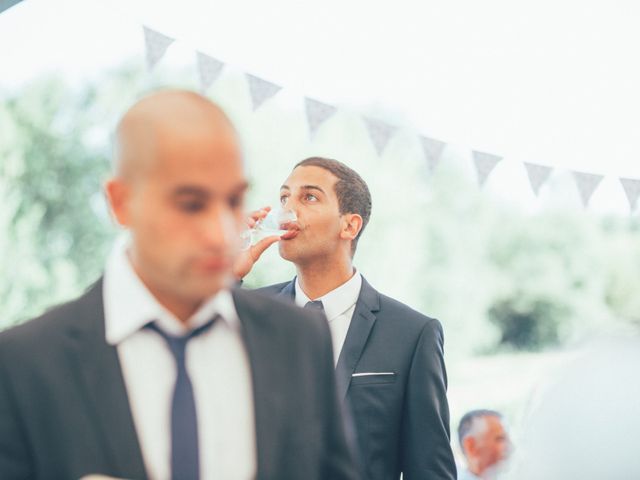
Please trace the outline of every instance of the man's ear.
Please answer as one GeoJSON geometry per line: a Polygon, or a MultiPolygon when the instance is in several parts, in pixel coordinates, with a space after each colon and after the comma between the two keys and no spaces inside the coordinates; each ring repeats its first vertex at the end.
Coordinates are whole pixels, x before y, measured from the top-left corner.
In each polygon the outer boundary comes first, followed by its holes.
{"type": "Polygon", "coordinates": [[[466,436],[463,440],[463,446],[462,444],[464,456],[474,455],[474,454],[476,450],[476,439],[472,436],[466,436]]]}
{"type": "Polygon", "coordinates": [[[126,182],[119,178],[112,178],[105,183],[105,193],[112,213],[118,224],[124,227],[129,226],[130,218],[129,208],[131,191],[130,190],[130,186],[126,182]]]}
{"type": "Polygon", "coordinates": [[[362,228],[363,224],[363,220],[361,216],[357,214],[344,214],[343,217],[343,225],[341,233],[339,238],[344,239],[355,240],[362,228]]]}

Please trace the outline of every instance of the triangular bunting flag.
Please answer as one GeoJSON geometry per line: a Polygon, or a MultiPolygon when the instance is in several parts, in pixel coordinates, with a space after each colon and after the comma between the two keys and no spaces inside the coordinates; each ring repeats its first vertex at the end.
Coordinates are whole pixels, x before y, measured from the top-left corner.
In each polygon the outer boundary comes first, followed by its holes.
{"type": "Polygon", "coordinates": [[[337,112],[337,108],[333,106],[325,104],[316,100],[309,98],[305,98],[305,110],[311,138],[313,137],[320,125],[337,112]]]}
{"type": "Polygon", "coordinates": [[[546,182],[550,175],[553,169],[549,167],[541,165],[524,162],[524,164],[532,189],[537,196],[542,185],[546,182]]]}
{"type": "Polygon", "coordinates": [[[145,39],[146,55],[148,68],[152,69],[164,55],[169,46],[174,42],[174,39],[151,29],[143,25],[145,39]]]}
{"type": "Polygon", "coordinates": [[[603,178],[602,175],[593,174],[584,172],[573,171],[573,173],[576,183],[578,189],[584,206],[587,207],[587,206],[592,195],[603,178]]]}
{"type": "Polygon", "coordinates": [[[632,212],[635,210],[638,199],[640,195],[640,180],[636,179],[624,178],[619,178],[622,185],[630,205],[630,208],[632,212]]]}
{"type": "Polygon", "coordinates": [[[395,131],[396,128],[384,122],[374,119],[364,118],[365,124],[369,133],[370,137],[378,155],[381,155],[395,131]]]}
{"type": "Polygon", "coordinates": [[[420,138],[423,149],[427,163],[429,172],[433,172],[437,166],[446,145],[446,143],[439,140],[433,139],[428,137],[422,136],[420,138]]]}
{"type": "Polygon", "coordinates": [[[495,167],[502,159],[502,158],[496,155],[491,154],[474,150],[472,152],[474,163],[476,170],[478,178],[478,182],[480,186],[483,186],[489,176],[495,167]]]}
{"type": "Polygon", "coordinates": [[[246,74],[249,83],[249,87],[254,111],[262,105],[267,100],[280,91],[282,87],[250,74],[246,74]]]}
{"type": "Polygon", "coordinates": [[[200,52],[196,52],[198,68],[202,92],[205,92],[215,81],[221,73],[224,66],[224,64],[218,60],[210,56],[200,52]]]}

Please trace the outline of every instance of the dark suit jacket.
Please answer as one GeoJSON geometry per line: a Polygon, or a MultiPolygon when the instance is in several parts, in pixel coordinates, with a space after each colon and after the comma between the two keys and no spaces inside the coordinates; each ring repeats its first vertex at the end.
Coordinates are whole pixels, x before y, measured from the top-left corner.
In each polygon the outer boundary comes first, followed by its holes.
{"type": "MultiPolygon", "coordinates": [[[[101,280],[82,297],[48,312],[41,317],[0,334],[0,476],[2,480],[25,479],[76,479],[86,474],[95,473],[134,479],[147,478],[130,410],[116,349],[106,343],[101,280]]],[[[313,479],[357,479],[346,442],[336,394],[330,333],[323,318],[253,293],[239,290],[232,293],[241,322],[250,362],[255,403],[258,479],[290,480],[313,479]]]]}
{"type": "MultiPolygon", "coordinates": [[[[364,278],[361,290],[336,369],[339,397],[345,401],[353,419],[362,462],[369,480],[397,480],[403,471],[403,480],[455,480],[456,468],[450,444],[449,413],[446,395],[447,380],[443,356],[443,331],[439,321],[425,316],[375,290],[364,278]],[[363,373],[393,373],[390,375],[356,375],[363,373]]],[[[258,289],[260,293],[291,301],[295,298],[295,281],[258,289]]]]}

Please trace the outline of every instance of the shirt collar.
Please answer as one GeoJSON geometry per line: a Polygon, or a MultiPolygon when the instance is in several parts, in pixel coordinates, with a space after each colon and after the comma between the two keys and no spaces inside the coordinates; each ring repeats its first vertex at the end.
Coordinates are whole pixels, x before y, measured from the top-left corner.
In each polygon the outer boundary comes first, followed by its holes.
{"type": "MultiPolygon", "coordinates": [[[[348,281],[321,297],[316,299],[322,301],[326,317],[330,321],[343,314],[356,304],[362,285],[362,277],[360,273],[356,271],[348,281]]],[[[298,277],[295,278],[295,303],[299,306],[303,307],[311,300],[304,292],[300,285],[298,277]]]]}
{"type": "Polygon", "coordinates": [[[117,239],[107,261],[104,278],[103,289],[105,316],[105,331],[107,344],[117,345],[152,321],[156,321],[163,330],[175,335],[182,335],[190,330],[201,326],[219,313],[226,323],[233,328],[239,328],[239,320],[230,291],[226,289],[220,291],[203,302],[202,306],[189,319],[186,327],[174,315],[161,305],[136,274],[127,255],[130,237],[125,234],[117,239]]]}

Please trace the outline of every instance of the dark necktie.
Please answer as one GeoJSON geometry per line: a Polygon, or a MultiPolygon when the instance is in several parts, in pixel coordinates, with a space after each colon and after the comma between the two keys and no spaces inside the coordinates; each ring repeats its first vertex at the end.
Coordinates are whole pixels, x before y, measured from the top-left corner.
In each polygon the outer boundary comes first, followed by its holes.
{"type": "Polygon", "coordinates": [[[218,317],[217,315],[214,319],[182,336],[172,336],[157,326],[155,322],[148,323],[146,327],[158,333],[166,342],[175,359],[177,373],[171,407],[171,479],[176,480],[199,480],[199,472],[198,428],[196,408],[192,384],[186,368],[186,347],[188,341],[209,329],[218,317]]]}
{"type": "Polygon", "coordinates": [[[318,300],[314,300],[316,301],[310,301],[305,304],[303,308],[306,309],[319,311],[323,313],[324,313],[324,307],[322,301],[318,300]]]}

